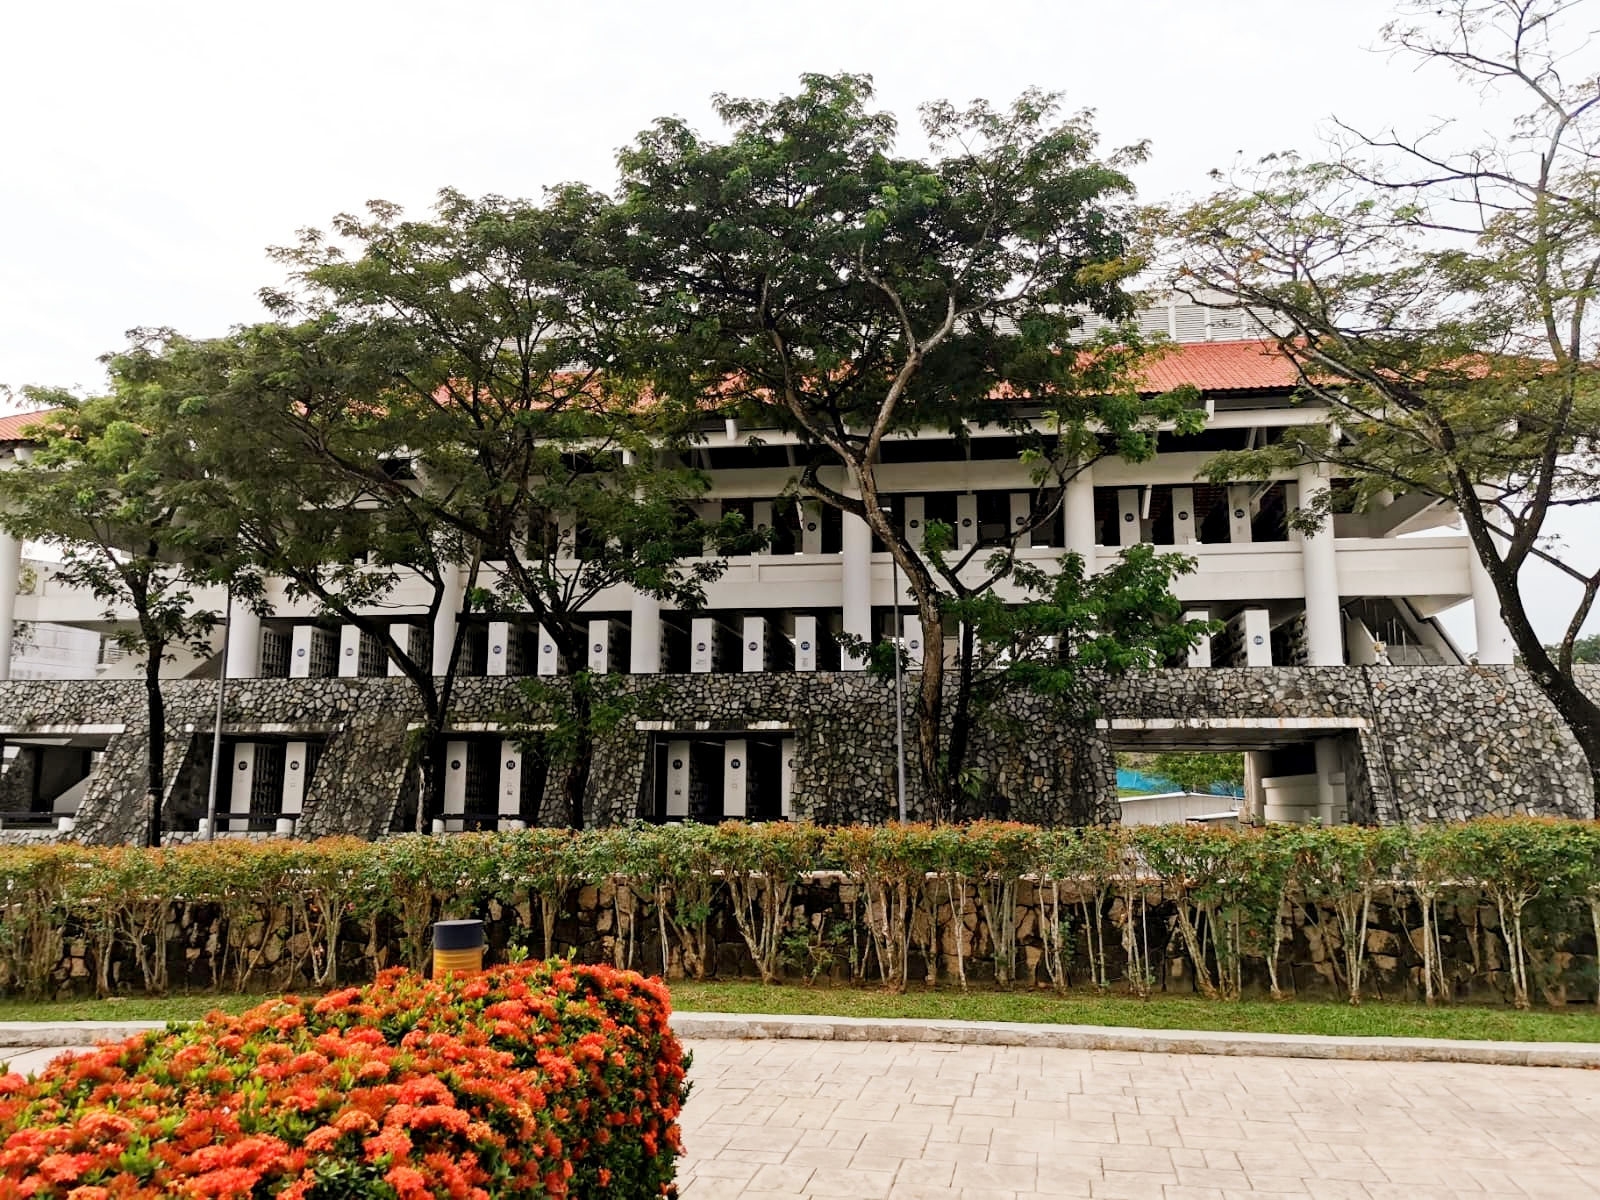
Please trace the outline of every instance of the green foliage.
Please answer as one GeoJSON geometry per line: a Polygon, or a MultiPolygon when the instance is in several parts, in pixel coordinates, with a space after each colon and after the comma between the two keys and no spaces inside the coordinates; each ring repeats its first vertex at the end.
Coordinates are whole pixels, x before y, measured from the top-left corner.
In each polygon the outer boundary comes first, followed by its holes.
{"type": "Polygon", "coordinates": [[[1171,751],[1151,754],[1118,753],[1118,765],[1134,768],[1155,778],[1170,781],[1186,792],[1209,793],[1213,784],[1221,783],[1240,788],[1244,782],[1244,758],[1242,753],[1224,753],[1185,751],[1171,751]]]}
{"type": "MultiPolygon", "coordinates": [[[[1357,511],[1385,509],[1397,496],[1443,501],[1459,512],[1520,657],[1584,749],[1600,797],[1600,707],[1573,678],[1576,642],[1600,594],[1600,570],[1552,533],[1551,515],[1565,510],[1578,524],[1600,504],[1600,357],[1596,356],[1595,304],[1600,298],[1600,227],[1594,202],[1600,180],[1591,148],[1600,128],[1592,81],[1565,70],[1590,34],[1562,0],[1499,4],[1448,0],[1403,5],[1404,16],[1384,30],[1389,46],[1421,68],[1466,83],[1453,97],[1484,133],[1451,149],[1436,145],[1437,129],[1366,134],[1344,126],[1321,162],[1277,154],[1224,178],[1215,194],[1155,221],[1172,246],[1170,280],[1178,289],[1256,313],[1278,331],[1278,349],[1299,368],[1299,392],[1323,411],[1325,423],[1300,428],[1273,445],[1219,455],[1205,469],[1212,481],[1266,478],[1310,461],[1338,483],[1357,511]],[[1560,644],[1544,647],[1529,614],[1529,564],[1537,559],[1564,577],[1573,596],[1560,644]]],[[[1303,489],[1296,528],[1326,527],[1334,508],[1326,489],[1303,489]]]]}
{"type": "MultiPolygon", "coordinates": [[[[1015,551],[1032,529],[1057,517],[1071,476],[1106,452],[1137,462],[1153,455],[1160,425],[1192,433],[1205,421],[1192,389],[1154,398],[1140,395],[1136,370],[1150,348],[1130,322],[1134,302],[1122,285],[1141,265],[1134,245],[1126,168],[1143,157],[1143,146],[1101,157],[1088,113],[1062,115],[1057,96],[1027,90],[1011,106],[924,104],[920,121],[932,153],[918,158],[896,151],[894,118],[874,108],[870,77],[804,75],[799,92],[770,101],[714,97],[726,138],[703,137],[678,118],[661,118],[620,153],[621,201],[607,219],[625,273],[636,290],[632,340],[622,355],[663,400],[699,417],[711,410],[758,430],[776,427],[797,435],[808,452],[797,490],[866,523],[897,559],[930,651],[941,642],[952,597],[978,603],[1017,567],[1015,551]],[[883,504],[876,473],[885,439],[911,428],[942,429],[961,439],[981,424],[1001,425],[1016,440],[1035,487],[1026,520],[957,554],[924,558],[883,504]],[[1069,353],[1088,309],[1113,326],[1069,353]],[[850,482],[849,494],[826,481],[839,468],[850,482]]],[[[928,653],[917,694],[923,792],[937,820],[956,816],[968,737],[962,712],[945,744],[941,655],[928,653]]]]}

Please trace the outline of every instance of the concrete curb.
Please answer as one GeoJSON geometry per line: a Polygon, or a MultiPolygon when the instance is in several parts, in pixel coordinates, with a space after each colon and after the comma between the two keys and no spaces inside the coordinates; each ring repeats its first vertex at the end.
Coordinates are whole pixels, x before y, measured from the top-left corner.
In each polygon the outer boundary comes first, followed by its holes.
{"type": "Polygon", "coordinates": [[[1600,1043],[1471,1041],[1419,1038],[1368,1038],[994,1022],[826,1017],[818,1016],[674,1012],[670,1023],[679,1037],[706,1039],[779,1039],[910,1042],[1179,1054],[1281,1057],[1393,1062],[1435,1062],[1600,1069],[1600,1043]]]}
{"type": "Polygon", "coordinates": [[[0,1048],[40,1048],[86,1046],[104,1041],[118,1041],[152,1030],[167,1028],[167,1022],[103,1021],[86,1021],[64,1022],[0,1022],[0,1048]]]}
{"type": "MultiPolygon", "coordinates": [[[[908,1042],[1152,1053],[1328,1059],[1389,1062],[1434,1062],[1600,1069],[1600,1043],[1471,1041],[1421,1038],[1368,1038],[994,1022],[831,1017],[823,1016],[675,1012],[670,1021],[675,1032],[682,1038],[715,1040],[770,1039],[908,1042]]],[[[57,1023],[0,1022],[0,1048],[81,1046],[103,1041],[119,1040],[167,1027],[163,1022],[78,1021],[57,1023]]]]}

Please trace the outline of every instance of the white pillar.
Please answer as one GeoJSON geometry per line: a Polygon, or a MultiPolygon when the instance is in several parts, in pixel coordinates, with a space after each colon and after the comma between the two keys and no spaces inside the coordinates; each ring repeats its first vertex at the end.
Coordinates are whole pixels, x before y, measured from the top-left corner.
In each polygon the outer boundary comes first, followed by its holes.
{"type": "Polygon", "coordinates": [[[971,493],[963,493],[956,496],[956,540],[958,548],[965,548],[975,545],[979,537],[977,496],[971,493]]]}
{"type": "Polygon", "coordinates": [[[505,621],[490,621],[488,625],[488,657],[485,674],[491,676],[504,676],[508,674],[508,664],[510,657],[510,624],[505,621]]]}
{"type": "MultiPolygon", "coordinates": [[[[1344,657],[1333,518],[1330,513],[1315,534],[1302,534],[1301,551],[1305,601],[1308,664],[1312,666],[1344,665],[1344,657]]],[[[1319,497],[1329,489],[1329,482],[1316,463],[1300,466],[1297,477],[1297,492],[1301,505],[1308,507],[1319,504],[1319,497]]]]}
{"type": "Polygon", "coordinates": [[[340,626],[340,641],[337,672],[338,676],[344,678],[358,677],[360,673],[360,659],[361,631],[356,625],[346,623],[340,626]]]}
{"type": "Polygon", "coordinates": [[[291,636],[291,652],[289,670],[289,678],[310,678],[313,641],[316,631],[314,627],[307,625],[298,625],[293,628],[291,636]]]}
{"type": "Polygon", "coordinates": [[[748,745],[747,739],[730,739],[725,744],[723,794],[723,816],[729,819],[743,819],[747,814],[748,745]]]}
{"type": "Polygon", "coordinates": [[[924,648],[922,644],[922,627],[920,618],[915,612],[909,613],[902,612],[902,628],[898,631],[910,670],[916,671],[921,669],[924,661],[924,648]]]}
{"type": "Polygon", "coordinates": [[[819,651],[818,644],[819,635],[817,618],[811,615],[797,615],[795,619],[794,654],[795,670],[801,672],[815,672],[818,668],[819,651]]]}
{"type": "MultiPolygon", "coordinates": [[[[1011,533],[1014,537],[1027,526],[1032,513],[1032,494],[1025,492],[1012,492],[1009,497],[1009,504],[1011,523],[1011,533]]],[[[1042,527],[1029,533],[1019,541],[1018,547],[1023,548],[1032,545],[1036,537],[1044,539],[1043,544],[1049,544],[1048,530],[1042,527]]]]}
{"type": "Polygon", "coordinates": [[[296,823],[303,812],[307,780],[306,774],[309,763],[309,745],[303,741],[291,741],[285,746],[281,809],[281,817],[276,832],[286,835],[292,835],[296,823]]]}
{"type": "Polygon", "coordinates": [[[0,530],[0,679],[10,679],[15,617],[15,603],[21,576],[22,542],[8,532],[0,530]]]}
{"type": "MultiPolygon", "coordinates": [[[[229,679],[255,678],[259,676],[261,652],[261,621],[259,616],[236,599],[231,607],[231,628],[228,632],[228,646],[226,660],[226,672],[229,679]]],[[[0,554],[4,553],[3,544],[0,544],[0,554]]]]}
{"type": "Polygon", "coordinates": [[[1190,487],[1173,487],[1171,495],[1173,522],[1173,539],[1175,545],[1185,545],[1194,544],[1197,540],[1194,515],[1194,489],[1190,487]]]}
{"type": "Polygon", "coordinates": [[[904,497],[904,519],[903,534],[913,550],[920,552],[922,548],[926,522],[924,497],[919,495],[904,497]]]}
{"type": "Polygon", "coordinates": [[[641,591],[633,595],[630,617],[631,640],[629,671],[634,674],[654,674],[662,671],[662,630],[660,601],[655,597],[641,591]]]}
{"type": "MultiPolygon", "coordinates": [[[[419,666],[422,664],[416,659],[419,653],[417,640],[418,630],[408,623],[391,623],[389,627],[390,637],[404,654],[419,666]]],[[[404,671],[400,664],[392,658],[388,658],[386,672],[389,677],[404,677],[404,671]]]]}
{"type": "Polygon", "coordinates": [[[256,763],[256,744],[238,743],[233,748],[231,785],[225,789],[219,780],[219,792],[226,790],[228,797],[227,813],[240,815],[241,819],[227,822],[227,829],[232,832],[246,832],[250,828],[248,820],[256,763]]]}
{"type": "Polygon", "coordinates": [[[1250,500],[1251,486],[1246,484],[1234,484],[1227,487],[1227,495],[1229,526],[1229,541],[1236,543],[1248,543],[1253,541],[1253,531],[1250,508],[1250,500]]]}
{"type": "Polygon", "coordinates": [[[1065,489],[1065,543],[1068,550],[1083,556],[1087,573],[1095,571],[1095,549],[1097,542],[1094,497],[1093,467],[1085,467],[1068,482],[1065,489]]]}
{"type": "MultiPolygon", "coordinates": [[[[845,632],[866,641],[872,637],[871,612],[871,532],[864,520],[846,512],[842,517],[842,604],[843,626],[845,632]]],[[[843,670],[862,670],[865,664],[862,658],[843,652],[841,664],[843,670]]]]}
{"type": "Polygon", "coordinates": [[[1117,491],[1118,503],[1118,544],[1123,547],[1133,546],[1142,542],[1142,526],[1140,510],[1140,493],[1138,488],[1122,488],[1117,491]]]}
{"type": "Polygon", "coordinates": [[[465,812],[468,769],[468,744],[464,741],[449,741],[446,745],[446,756],[442,811],[444,832],[460,832],[465,827],[462,818],[465,812]]]}
{"type": "Polygon", "coordinates": [[[780,811],[782,818],[786,820],[792,818],[795,756],[797,752],[797,738],[787,737],[781,740],[781,762],[780,811]]]}
{"type": "MultiPolygon", "coordinates": [[[[1514,662],[1516,650],[1508,628],[1501,614],[1501,604],[1492,579],[1469,538],[1465,548],[1469,563],[1469,578],[1474,611],[1477,645],[1476,660],[1483,665],[1508,665],[1514,662]]],[[[1503,554],[1505,549],[1504,538],[1491,537],[1497,553],[1503,554]]]]}
{"type": "Polygon", "coordinates": [[[1313,744],[1317,771],[1317,817],[1324,826],[1343,823],[1346,818],[1346,791],[1338,738],[1318,738],[1313,744]]]}
{"type": "MultiPolygon", "coordinates": [[[[1212,664],[1211,635],[1205,635],[1189,650],[1186,665],[1191,668],[1209,668],[1212,664]]],[[[1186,610],[1183,614],[1183,621],[1206,622],[1210,620],[1210,612],[1207,608],[1206,609],[1186,610]]]]}
{"type": "Polygon", "coordinates": [[[432,654],[432,672],[435,677],[443,677],[448,673],[457,630],[458,617],[464,595],[465,585],[464,573],[459,565],[451,564],[443,568],[443,594],[433,623],[432,654]]]}
{"type": "Polygon", "coordinates": [[[591,672],[608,675],[613,670],[614,648],[614,623],[607,619],[594,619],[589,622],[588,631],[588,667],[591,672]]]}
{"type": "Polygon", "coordinates": [[[558,652],[553,640],[548,634],[543,624],[536,627],[537,639],[537,660],[536,671],[539,676],[551,677],[558,674],[560,663],[558,652]]]}
{"type": "Polygon", "coordinates": [[[768,638],[771,632],[765,618],[755,615],[746,615],[743,620],[741,665],[744,672],[762,672],[768,670],[768,638]]]}
{"type": "MultiPolygon", "coordinates": [[[[817,555],[822,553],[823,540],[821,503],[816,501],[803,501],[801,507],[801,552],[807,555],[817,555]]],[[[847,524],[850,519],[848,515],[844,518],[847,524]]]]}
{"type": "Polygon", "coordinates": [[[685,820],[689,814],[689,797],[691,770],[690,761],[690,743],[686,740],[673,740],[668,742],[667,769],[666,807],[664,815],[668,820],[685,820]]]}
{"type": "Polygon", "coordinates": [[[503,739],[500,746],[501,754],[499,776],[499,797],[497,812],[500,819],[497,824],[502,828],[520,828],[521,803],[522,753],[516,742],[510,739],[503,739]]]}

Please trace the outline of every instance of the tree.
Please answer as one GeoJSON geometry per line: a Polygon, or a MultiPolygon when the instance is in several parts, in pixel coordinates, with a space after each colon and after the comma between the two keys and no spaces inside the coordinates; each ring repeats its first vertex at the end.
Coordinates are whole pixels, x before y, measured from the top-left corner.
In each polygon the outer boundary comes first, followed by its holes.
{"type": "MultiPolygon", "coordinates": [[[[1128,547],[1111,567],[1090,575],[1080,554],[1068,552],[1049,570],[1031,563],[1016,563],[1008,573],[1023,599],[1010,603],[991,588],[977,594],[953,596],[945,602],[946,613],[959,623],[961,646],[956,662],[958,677],[950,734],[952,761],[965,761],[973,736],[981,729],[1027,735],[1005,711],[1006,698],[1025,693],[1046,699],[1065,728],[1097,715],[1095,692],[1103,678],[1134,670],[1158,668],[1182,659],[1202,637],[1217,630],[1215,623],[1184,621],[1182,604],[1171,591],[1174,580],[1195,570],[1195,560],[1178,554],[1160,554],[1149,544],[1128,547]]],[[[982,791],[988,783],[969,772],[953,781],[967,797],[982,791]]],[[[873,669],[883,673],[882,657],[892,672],[895,647],[882,644],[873,669]]],[[[1078,813],[1086,822],[1095,819],[1092,810],[1078,813]]]]}
{"type": "MultiPolygon", "coordinates": [[[[408,221],[394,205],[372,202],[365,217],[336,217],[333,238],[307,230],[298,245],[274,252],[292,271],[294,291],[264,293],[269,306],[317,331],[317,358],[337,365],[341,391],[278,407],[300,445],[380,510],[406,511],[463,539],[486,563],[480,609],[527,612],[538,621],[568,674],[585,670],[587,633],[579,618],[606,589],[630,585],[678,608],[693,609],[725,564],[702,557],[705,541],[736,541],[745,534],[737,515],[707,526],[689,506],[707,487],[704,477],[668,461],[674,430],[608,367],[616,315],[629,289],[594,239],[607,202],[582,188],[552,191],[543,203],[442,191],[431,221],[408,221]],[[364,455],[343,449],[338,430],[359,429],[364,455]],[[393,471],[393,456],[404,447],[412,470],[393,471]]],[[[573,747],[561,785],[566,821],[581,827],[590,765],[592,685],[571,690],[573,747]]]]}
{"type": "MultiPolygon", "coordinates": [[[[1203,420],[1188,392],[1147,401],[1132,377],[1144,348],[1135,331],[1119,327],[1094,344],[1079,342],[1085,309],[1115,321],[1133,311],[1121,282],[1138,266],[1130,244],[1125,166],[1143,155],[1139,146],[1100,160],[1087,114],[1061,119],[1056,98],[1030,90],[1011,107],[926,105],[921,118],[934,154],[926,159],[894,155],[894,118],[868,109],[874,91],[868,76],[807,76],[799,93],[770,102],[716,96],[716,111],[731,131],[726,142],[703,138],[678,119],[661,119],[621,153],[621,199],[609,226],[640,296],[635,346],[623,362],[646,373],[656,394],[693,410],[743,418],[748,429],[779,428],[797,436],[807,456],[798,489],[870,527],[903,571],[927,648],[942,646],[949,598],[982,595],[1013,569],[1020,539],[1059,513],[1068,479],[1106,452],[1137,459],[1153,455],[1158,421],[1193,430],[1203,420]],[[922,556],[884,507],[877,470],[888,439],[929,426],[965,438],[969,422],[1005,424],[1033,472],[1033,503],[1026,521],[936,563],[922,556]],[[1022,418],[1022,404],[1038,406],[1035,419],[1022,418]]],[[[931,816],[953,817],[963,744],[944,739],[944,669],[940,654],[927,654],[918,691],[920,776],[931,816]]]]}
{"type": "MultiPolygon", "coordinates": [[[[1508,102],[1522,111],[1474,141],[1450,122],[1418,138],[1339,129],[1328,162],[1271,156],[1198,204],[1166,216],[1161,228],[1175,239],[1175,284],[1222,296],[1279,326],[1278,348],[1299,366],[1302,399],[1326,407],[1328,421],[1259,452],[1222,455],[1211,467],[1213,478],[1244,478],[1309,457],[1349,484],[1355,504],[1383,503],[1395,492],[1444,499],[1461,514],[1474,553],[1487,573],[1516,649],[1587,755],[1600,805],[1600,708],[1573,680],[1576,640],[1600,593],[1600,572],[1549,543],[1549,518],[1560,508],[1591,512],[1600,500],[1600,411],[1593,307],[1600,278],[1600,176],[1592,152],[1600,127],[1600,99],[1591,74],[1572,79],[1570,58],[1588,32],[1572,27],[1571,6],[1554,0],[1433,0],[1405,5],[1408,18],[1385,28],[1389,45],[1428,66],[1447,69],[1481,93],[1472,110],[1491,122],[1508,102]],[[1580,593],[1556,654],[1546,650],[1528,617],[1523,568],[1538,558],[1574,582],[1580,593]]],[[[1324,504],[1309,506],[1295,519],[1313,528],[1329,517],[1324,504]]]]}
{"type": "Polygon", "coordinates": [[[195,341],[172,335],[142,347],[134,366],[145,389],[168,394],[166,434],[186,447],[184,476],[168,480],[170,494],[181,497],[189,528],[214,543],[229,545],[251,570],[237,582],[235,600],[259,603],[265,578],[281,579],[290,599],[307,598],[377,643],[415,688],[424,718],[413,748],[420,779],[415,824],[424,830],[427,814],[440,809],[436,768],[458,662],[482,564],[481,549],[455,529],[434,520],[426,498],[398,488],[378,496],[363,482],[366,475],[407,473],[387,430],[366,416],[378,403],[367,358],[370,345],[327,321],[294,325],[265,324],[241,329],[224,338],[195,341]],[[443,677],[434,677],[432,644],[396,640],[388,607],[403,584],[423,594],[422,627],[432,631],[441,612],[455,609],[457,632],[443,677]],[[456,571],[465,569],[464,587],[456,588],[456,571]]]}
{"type": "Polygon", "coordinates": [[[0,522],[12,535],[59,547],[61,557],[53,572],[63,584],[86,591],[105,605],[105,620],[120,622],[126,609],[134,614],[133,626],[119,624],[113,637],[123,649],[144,656],[144,684],[149,727],[145,806],[145,841],[159,846],[166,784],[166,720],[160,672],[180,648],[208,658],[218,613],[195,606],[194,587],[226,581],[233,567],[228,556],[191,524],[172,482],[193,472],[182,444],[173,438],[165,407],[167,396],[144,385],[136,366],[143,344],[138,340],[128,352],[106,358],[112,382],[109,394],[85,398],[60,390],[25,388],[25,397],[53,409],[28,434],[39,442],[31,458],[0,474],[0,522]]]}

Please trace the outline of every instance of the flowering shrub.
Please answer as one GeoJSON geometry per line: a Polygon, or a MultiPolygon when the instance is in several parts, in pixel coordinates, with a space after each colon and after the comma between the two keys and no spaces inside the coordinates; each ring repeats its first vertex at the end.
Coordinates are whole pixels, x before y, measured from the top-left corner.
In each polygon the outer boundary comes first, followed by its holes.
{"type": "Polygon", "coordinates": [[[55,1197],[89,1200],[178,1196],[235,1200],[272,1195],[290,1200],[670,1196],[679,1137],[676,1121],[684,1096],[686,1059],[669,1028],[666,989],[636,973],[554,962],[496,968],[478,978],[435,983],[400,969],[386,971],[371,986],[335,991],[315,1001],[286,996],[238,1016],[215,1014],[185,1030],[150,1034],[57,1062],[36,1078],[0,1077],[0,1197],[55,1197]]]}

